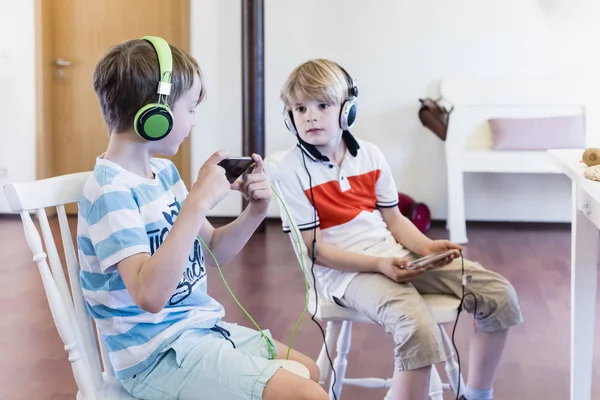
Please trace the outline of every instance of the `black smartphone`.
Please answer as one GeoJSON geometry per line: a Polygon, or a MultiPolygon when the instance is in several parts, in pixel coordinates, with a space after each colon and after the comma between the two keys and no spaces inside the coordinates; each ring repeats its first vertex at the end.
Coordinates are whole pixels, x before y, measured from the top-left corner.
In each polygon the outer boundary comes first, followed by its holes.
{"type": "Polygon", "coordinates": [[[236,180],[254,164],[254,160],[251,157],[243,156],[241,157],[229,157],[222,160],[218,165],[225,169],[226,175],[227,180],[231,183],[235,182],[236,180]]]}

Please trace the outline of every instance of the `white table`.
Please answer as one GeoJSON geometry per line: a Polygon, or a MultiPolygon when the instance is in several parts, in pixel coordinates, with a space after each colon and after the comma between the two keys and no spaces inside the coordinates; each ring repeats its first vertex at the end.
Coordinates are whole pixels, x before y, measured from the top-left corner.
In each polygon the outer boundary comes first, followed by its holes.
{"type": "Polygon", "coordinates": [[[552,160],[556,162],[562,172],[571,179],[573,191],[572,216],[571,251],[571,350],[570,377],[570,400],[587,400],[591,398],[594,337],[595,309],[597,289],[597,280],[600,245],[600,182],[590,180],[582,176],[586,166],[581,160],[584,149],[579,150],[549,150],[548,152],[552,160]]]}

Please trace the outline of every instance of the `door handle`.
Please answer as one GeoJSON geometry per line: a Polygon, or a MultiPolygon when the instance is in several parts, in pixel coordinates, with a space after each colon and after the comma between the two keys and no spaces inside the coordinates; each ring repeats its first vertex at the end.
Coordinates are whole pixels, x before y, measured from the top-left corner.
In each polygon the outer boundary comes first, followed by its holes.
{"type": "Polygon", "coordinates": [[[58,59],[55,62],[57,66],[70,66],[72,63],[69,61],[60,58],[58,59]]]}

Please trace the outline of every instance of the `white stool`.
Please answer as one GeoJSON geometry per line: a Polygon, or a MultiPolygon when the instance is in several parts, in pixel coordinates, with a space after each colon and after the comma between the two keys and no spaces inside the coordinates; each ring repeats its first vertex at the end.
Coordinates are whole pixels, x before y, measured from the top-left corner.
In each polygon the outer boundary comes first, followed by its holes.
{"type": "MultiPolygon", "coordinates": [[[[391,400],[391,378],[368,377],[364,378],[346,378],[347,358],[351,345],[352,327],[354,322],[373,324],[373,322],[361,313],[341,307],[334,303],[327,303],[320,306],[315,317],[322,321],[326,322],[326,341],[331,357],[334,347],[337,353],[333,362],[333,367],[336,372],[336,381],[334,387],[332,378],[329,387],[330,399],[334,399],[334,390],[338,400],[341,400],[342,386],[347,385],[374,389],[381,388],[389,389],[385,400],[391,400]]],[[[456,318],[459,299],[446,295],[422,295],[430,313],[440,328],[446,355],[446,359],[444,364],[446,373],[449,379],[449,383],[443,383],[435,367],[432,366],[429,395],[431,400],[443,400],[443,390],[450,390],[455,394],[460,380],[461,395],[464,389],[464,382],[458,371],[458,365],[453,347],[443,325],[454,322],[456,318]]],[[[321,373],[320,380],[322,384],[326,381],[331,369],[324,344],[317,360],[321,373]]]]}

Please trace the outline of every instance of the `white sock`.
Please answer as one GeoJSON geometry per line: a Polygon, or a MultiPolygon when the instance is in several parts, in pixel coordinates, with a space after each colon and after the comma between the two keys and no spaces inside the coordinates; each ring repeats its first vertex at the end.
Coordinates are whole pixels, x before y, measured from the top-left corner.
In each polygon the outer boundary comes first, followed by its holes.
{"type": "Polygon", "coordinates": [[[484,389],[482,390],[478,389],[474,389],[470,387],[467,385],[465,389],[464,395],[467,400],[493,400],[493,389],[484,389]]]}

